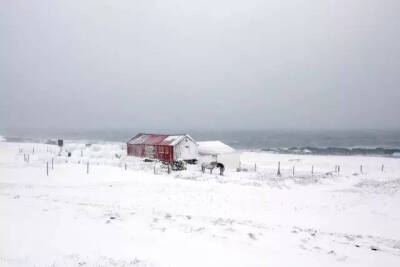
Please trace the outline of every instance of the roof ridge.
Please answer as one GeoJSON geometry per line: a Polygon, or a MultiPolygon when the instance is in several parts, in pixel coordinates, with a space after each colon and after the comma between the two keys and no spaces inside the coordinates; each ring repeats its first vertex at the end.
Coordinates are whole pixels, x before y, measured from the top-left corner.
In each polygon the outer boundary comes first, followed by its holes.
{"type": "Polygon", "coordinates": [[[152,135],[167,136],[176,136],[185,135],[189,135],[185,133],[183,133],[169,134],[149,133],[139,133],[137,134],[146,135],[152,135]]]}
{"type": "Polygon", "coordinates": [[[180,142],[186,138],[188,138],[195,142],[193,138],[190,135],[186,134],[162,134],[142,133],[138,133],[138,134],[131,138],[128,142],[128,143],[133,144],[151,144],[156,145],[154,144],[169,145],[174,145],[180,142]]]}

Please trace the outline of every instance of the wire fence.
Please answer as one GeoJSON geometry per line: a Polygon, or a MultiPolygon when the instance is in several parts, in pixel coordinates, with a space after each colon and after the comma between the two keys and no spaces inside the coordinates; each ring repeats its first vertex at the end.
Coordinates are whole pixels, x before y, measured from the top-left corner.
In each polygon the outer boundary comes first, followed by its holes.
{"type": "MultiPolygon", "coordinates": [[[[45,147],[19,148],[16,157],[27,164],[34,166],[45,168],[47,175],[54,170],[56,165],[67,164],[71,164],[84,165],[83,169],[89,174],[92,167],[102,165],[118,167],[124,170],[153,172],[155,174],[167,174],[172,172],[170,165],[166,165],[159,161],[155,161],[151,160],[147,161],[140,158],[117,155],[109,158],[88,156],[82,148],[79,154],[75,153],[72,157],[70,153],[64,151],[61,153],[59,148],[50,145],[45,147]]],[[[369,173],[385,173],[394,171],[393,166],[389,167],[383,164],[366,165],[361,162],[359,165],[354,163],[350,164],[322,164],[318,162],[312,163],[303,163],[296,160],[282,162],[280,161],[263,163],[259,163],[240,162],[239,166],[234,170],[226,170],[229,172],[251,172],[259,174],[261,176],[278,177],[311,177],[330,176],[343,174],[350,175],[361,175],[369,173]]],[[[201,166],[195,166],[190,169],[201,171],[201,166]]]]}

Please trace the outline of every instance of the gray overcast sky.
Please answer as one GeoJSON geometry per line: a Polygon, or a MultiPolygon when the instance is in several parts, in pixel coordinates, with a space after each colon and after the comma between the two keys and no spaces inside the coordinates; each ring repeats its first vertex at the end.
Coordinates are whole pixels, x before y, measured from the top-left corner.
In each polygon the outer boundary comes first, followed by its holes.
{"type": "Polygon", "coordinates": [[[140,1],[124,0],[58,0],[0,0],[0,127],[15,127],[102,128],[106,127],[209,128],[400,128],[400,0],[309,0],[305,1],[259,0],[234,1],[230,0],[146,0],[140,1]]]}

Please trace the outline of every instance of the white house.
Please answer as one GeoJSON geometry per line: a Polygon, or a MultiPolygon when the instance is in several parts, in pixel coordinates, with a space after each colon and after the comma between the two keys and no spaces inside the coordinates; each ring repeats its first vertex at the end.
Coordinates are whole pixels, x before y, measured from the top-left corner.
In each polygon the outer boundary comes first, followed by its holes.
{"type": "Polygon", "coordinates": [[[220,141],[204,141],[202,142],[198,142],[199,147],[198,145],[199,161],[200,163],[205,162],[209,162],[216,161],[224,164],[225,168],[230,169],[237,169],[240,165],[240,153],[233,148],[227,145],[220,141]]]}

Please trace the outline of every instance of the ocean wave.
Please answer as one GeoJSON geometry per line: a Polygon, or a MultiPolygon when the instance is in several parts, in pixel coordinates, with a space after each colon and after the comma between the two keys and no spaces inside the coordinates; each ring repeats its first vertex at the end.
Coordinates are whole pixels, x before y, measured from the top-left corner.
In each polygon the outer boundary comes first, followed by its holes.
{"type": "Polygon", "coordinates": [[[322,155],[366,155],[385,156],[400,157],[400,148],[385,148],[381,147],[369,148],[363,148],[357,147],[353,148],[339,147],[311,147],[307,146],[305,147],[301,147],[279,148],[266,148],[262,149],[262,151],[278,153],[289,154],[302,154],[307,155],[305,154],[322,155]]]}
{"type": "MultiPolygon", "coordinates": [[[[262,151],[283,154],[315,155],[357,155],[380,156],[393,157],[400,158],[400,147],[396,146],[395,147],[387,146],[377,147],[370,146],[365,147],[359,146],[355,147],[335,146],[334,145],[330,146],[300,146],[302,145],[287,147],[274,147],[262,148],[258,145],[246,146],[245,142],[236,141],[236,146],[228,142],[227,143],[243,151],[262,151]]],[[[39,143],[57,145],[57,139],[53,138],[8,137],[10,136],[4,137],[0,135],[0,141],[7,142],[30,143],[39,143]]],[[[124,141],[107,141],[99,139],[64,139],[64,141],[68,143],[97,144],[102,144],[125,143],[124,141]]]]}

